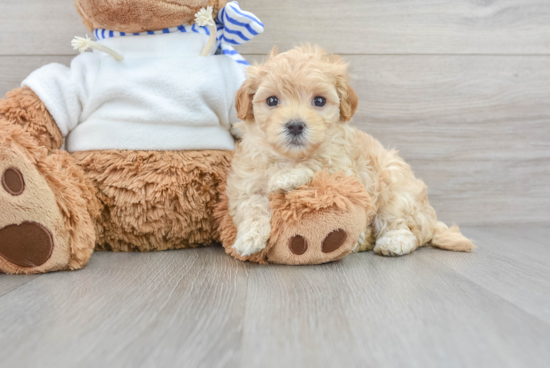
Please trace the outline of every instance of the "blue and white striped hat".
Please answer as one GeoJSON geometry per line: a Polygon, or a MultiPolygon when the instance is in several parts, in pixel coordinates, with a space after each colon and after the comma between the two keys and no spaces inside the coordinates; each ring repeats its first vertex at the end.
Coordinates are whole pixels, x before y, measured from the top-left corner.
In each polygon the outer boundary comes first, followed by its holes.
{"type": "MultiPolygon", "coordinates": [[[[264,25],[255,15],[247,11],[243,11],[237,1],[232,1],[219,11],[215,20],[217,31],[217,43],[218,53],[230,56],[237,62],[244,65],[250,65],[232,46],[243,44],[264,31],[264,25]]],[[[148,31],[137,33],[130,33],[120,32],[103,29],[94,29],[94,35],[97,40],[101,40],[114,37],[127,36],[141,36],[154,35],[178,32],[186,33],[190,32],[202,34],[210,36],[210,32],[207,26],[202,26],[185,24],[177,27],[166,28],[162,30],[154,31],[148,31]]]]}

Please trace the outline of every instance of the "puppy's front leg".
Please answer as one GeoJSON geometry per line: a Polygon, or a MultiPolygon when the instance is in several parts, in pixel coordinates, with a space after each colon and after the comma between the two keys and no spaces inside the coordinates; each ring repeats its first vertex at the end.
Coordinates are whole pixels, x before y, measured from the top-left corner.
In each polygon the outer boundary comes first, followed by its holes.
{"type": "Polygon", "coordinates": [[[269,199],[266,195],[258,194],[253,194],[241,201],[237,209],[234,221],[237,226],[237,238],[233,248],[240,256],[249,256],[257,253],[266,248],[271,232],[271,215],[269,205],[269,199]]]}
{"type": "Polygon", "coordinates": [[[268,186],[270,192],[274,192],[280,190],[287,191],[291,191],[297,187],[306,184],[310,182],[314,175],[314,171],[311,169],[304,166],[300,166],[290,169],[284,169],[279,171],[270,178],[268,186]]]}

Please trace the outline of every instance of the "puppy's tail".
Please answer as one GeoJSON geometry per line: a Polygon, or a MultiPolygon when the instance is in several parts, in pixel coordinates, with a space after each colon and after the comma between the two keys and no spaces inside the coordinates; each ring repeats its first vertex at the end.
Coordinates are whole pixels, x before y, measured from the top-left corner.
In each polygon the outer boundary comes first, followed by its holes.
{"type": "Polygon", "coordinates": [[[436,222],[435,227],[434,236],[431,242],[431,246],[442,249],[459,252],[472,252],[476,247],[471,240],[467,239],[464,235],[462,235],[457,225],[454,225],[450,228],[442,222],[436,222]]]}

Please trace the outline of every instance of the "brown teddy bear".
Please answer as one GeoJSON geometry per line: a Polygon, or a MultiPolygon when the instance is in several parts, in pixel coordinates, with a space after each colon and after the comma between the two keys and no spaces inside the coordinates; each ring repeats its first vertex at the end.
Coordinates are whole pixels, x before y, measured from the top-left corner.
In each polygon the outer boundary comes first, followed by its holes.
{"type": "Polygon", "coordinates": [[[195,247],[218,240],[213,213],[234,149],[234,140],[228,131],[237,120],[233,97],[245,78],[243,67],[248,63],[230,47],[245,42],[263,31],[263,25],[255,16],[240,9],[236,2],[226,4],[226,0],[75,0],[76,8],[97,41],[82,37],[76,44],[82,50],[88,47],[96,50],[81,54],[73,60],[70,68],[57,64],[48,65],[32,73],[19,88],[9,92],[0,106],[0,272],[26,274],[78,269],[85,266],[94,249],[118,251],[152,251],[195,247]],[[195,24],[195,17],[202,9],[201,24],[195,24]]]}

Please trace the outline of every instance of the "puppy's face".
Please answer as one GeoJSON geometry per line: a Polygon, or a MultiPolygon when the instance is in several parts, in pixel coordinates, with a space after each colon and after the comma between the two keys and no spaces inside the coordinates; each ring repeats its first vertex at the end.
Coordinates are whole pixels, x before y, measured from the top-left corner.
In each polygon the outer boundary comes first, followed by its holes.
{"type": "Polygon", "coordinates": [[[249,67],[249,77],[237,94],[236,102],[239,118],[250,124],[255,124],[257,129],[249,129],[250,134],[258,133],[259,138],[268,144],[280,154],[291,159],[303,159],[312,155],[326,139],[331,129],[350,120],[356,110],[358,101],[356,94],[349,85],[347,73],[347,66],[338,56],[328,55],[321,47],[303,46],[278,55],[274,49],[269,60],[264,65],[249,67]]]}

